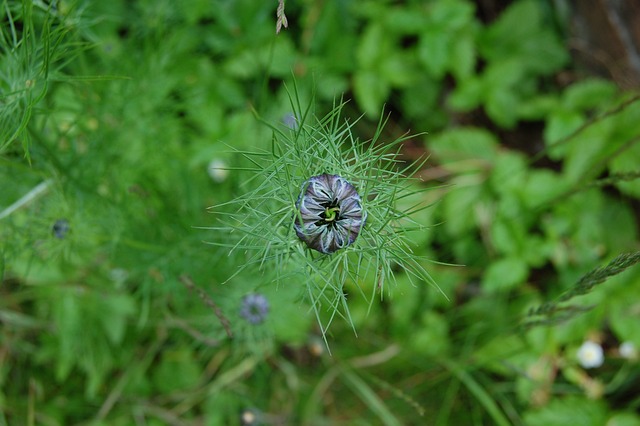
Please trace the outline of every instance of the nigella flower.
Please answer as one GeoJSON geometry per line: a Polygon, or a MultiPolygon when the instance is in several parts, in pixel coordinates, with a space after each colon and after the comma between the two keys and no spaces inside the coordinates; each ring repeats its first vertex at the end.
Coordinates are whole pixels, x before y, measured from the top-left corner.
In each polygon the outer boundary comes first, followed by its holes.
{"type": "Polygon", "coordinates": [[[243,297],[240,312],[240,316],[247,320],[250,323],[256,325],[261,323],[265,320],[269,310],[269,305],[268,301],[264,295],[257,293],[250,294],[243,297]]]}
{"type": "Polygon", "coordinates": [[[69,222],[65,219],[58,219],[54,224],[52,227],[52,231],[54,236],[59,239],[64,239],[69,231],[70,231],[70,226],[69,222]]]}
{"type": "Polygon", "coordinates": [[[317,176],[313,176],[304,183],[302,191],[295,206],[299,209],[294,225],[297,236],[311,248],[326,254],[332,253],[353,243],[359,234],[361,229],[365,222],[366,216],[362,210],[361,199],[354,186],[339,175],[322,174],[317,176]]]}

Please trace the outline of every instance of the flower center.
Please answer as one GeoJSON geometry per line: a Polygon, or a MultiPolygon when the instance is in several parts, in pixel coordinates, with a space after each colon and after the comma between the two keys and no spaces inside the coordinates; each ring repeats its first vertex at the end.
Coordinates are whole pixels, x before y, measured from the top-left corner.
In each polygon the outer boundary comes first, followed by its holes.
{"type": "Polygon", "coordinates": [[[339,203],[337,199],[336,199],[319,204],[326,209],[318,215],[319,220],[315,221],[317,226],[325,225],[332,228],[336,226],[336,221],[340,220],[340,208],[339,203]]]}
{"type": "Polygon", "coordinates": [[[327,207],[325,210],[324,215],[325,215],[324,220],[327,222],[331,222],[335,220],[337,215],[340,211],[339,207],[335,207],[331,208],[327,207]]]}

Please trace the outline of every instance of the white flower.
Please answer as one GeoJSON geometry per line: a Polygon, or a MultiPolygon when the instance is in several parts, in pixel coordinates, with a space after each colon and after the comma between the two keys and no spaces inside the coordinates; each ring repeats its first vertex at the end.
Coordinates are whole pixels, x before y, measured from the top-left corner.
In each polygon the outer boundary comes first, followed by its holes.
{"type": "Polygon", "coordinates": [[[579,349],[577,353],[577,357],[580,364],[585,368],[595,368],[599,367],[603,364],[604,360],[604,354],[601,345],[592,341],[585,341],[579,349]]]}
{"type": "Polygon", "coordinates": [[[619,350],[620,356],[627,359],[635,359],[638,357],[638,353],[637,349],[633,343],[629,341],[625,341],[620,345],[619,350]]]}
{"type": "Polygon", "coordinates": [[[219,159],[214,159],[209,162],[208,167],[208,173],[212,180],[217,183],[220,183],[226,180],[227,176],[228,178],[229,171],[225,162],[219,159]]]}

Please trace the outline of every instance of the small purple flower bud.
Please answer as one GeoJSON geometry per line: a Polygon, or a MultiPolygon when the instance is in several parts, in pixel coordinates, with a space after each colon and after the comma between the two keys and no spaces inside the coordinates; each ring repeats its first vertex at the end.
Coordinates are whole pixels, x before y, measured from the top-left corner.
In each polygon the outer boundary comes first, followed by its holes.
{"type": "Polygon", "coordinates": [[[64,239],[69,231],[70,231],[70,226],[69,222],[65,219],[58,219],[54,224],[52,227],[52,231],[54,236],[59,239],[64,239]]]}
{"type": "Polygon", "coordinates": [[[264,295],[257,293],[249,294],[243,297],[240,312],[240,316],[242,317],[250,323],[256,325],[264,322],[269,311],[269,305],[268,301],[264,295]]]}
{"type": "Polygon", "coordinates": [[[353,243],[356,239],[366,220],[366,216],[362,210],[361,199],[354,186],[338,175],[321,174],[323,175],[313,176],[304,183],[302,191],[295,206],[299,209],[299,215],[296,215],[294,226],[297,235],[309,247],[325,254],[330,254],[353,243]]]}
{"type": "Polygon", "coordinates": [[[286,113],[282,119],[282,120],[285,126],[293,130],[297,130],[299,126],[298,121],[296,117],[293,113],[286,113]]]}

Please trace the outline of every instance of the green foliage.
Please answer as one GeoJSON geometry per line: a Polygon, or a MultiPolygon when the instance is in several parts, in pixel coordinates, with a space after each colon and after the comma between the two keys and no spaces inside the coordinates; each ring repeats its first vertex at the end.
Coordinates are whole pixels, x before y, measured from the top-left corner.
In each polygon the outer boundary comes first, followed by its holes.
{"type": "Polygon", "coordinates": [[[594,269],[583,276],[568,290],[552,302],[548,302],[530,312],[530,316],[545,316],[545,320],[534,320],[524,325],[527,327],[538,324],[570,319],[572,314],[579,312],[581,310],[569,305],[561,305],[577,296],[583,295],[592,291],[594,287],[604,282],[610,277],[619,274],[640,261],[640,252],[619,255],[609,263],[606,267],[594,269]]]}
{"type": "Polygon", "coordinates": [[[293,130],[282,126],[272,126],[272,145],[270,151],[236,151],[248,160],[246,166],[235,170],[249,173],[240,187],[246,192],[233,200],[213,207],[212,211],[222,218],[221,225],[209,229],[226,237],[213,243],[238,252],[250,253],[232,278],[241,275],[250,267],[255,267],[260,271],[277,270],[272,285],[280,286],[288,282],[299,282],[306,287],[306,295],[319,322],[323,336],[337,314],[352,322],[344,289],[351,282],[372,304],[376,290],[382,293],[396,280],[391,267],[400,267],[420,284],[435,284],[421,264],[422,259],[414,255],[405,235],[409,231],[424,231],[425,227],[415,221],[412,215],[426,209],[421,200],[400,210],[398,202],[411,196],[420,198],[425,189],[416,187],[405,175],[413,173],[410,168],[397,170],[399,162],[397,148],[409,138],[405,136],[384,143],[379,140],[385,123],[379,123],[372,140],[363,142],[353,135],[354,124],[344,120],[341,114],[345,104],[338,104],[321,120],[313,116],[310,107],[302,108],[296,91],[292,96],[291,104],[296,122],[293,130]],[[301,189],[308,178],[324,173],[341,176],[354,185],[360,195],[366,224],[354,244],[328,256],[304,249],[294,230],[294,222],[301,189]],[[372,288],[370,297],[365,295],[366,287],[372,288]],[[320,318],[326,309],[328,319],[320,318]]]}
{"type": "Polygon", "coordinates": [[[640,193],[640,96],[571,62],[568,25],[557,1],[517,0],[496,9],[472,0],[285,2],[289,27],[275,35],[277,1],[4,1],[0,8],[0,424],[193,425],[242,424],[241,415],[253,416],[258,424],[578,424],[637,425],[640,334],[638,324],[640,286],[638,216],[640,193]],[[296,198],[305,179],[323,172],[343,174],[360,189],[369,220],[354,244],[330,256],[309,252],[293,232],[296,198]],[[253,324],[242,314],[243,299],[258,293],[269,303],[264,321],[253,324]],[[588,368],[580,352],[585,342],[603,348],[602,366],[588,368]]]}
{"type": "Polygon", "coordinates": [[[0,153],[13,150],[10,145],[19,140],[26,158],[30,153],[29,147],[31,134],[26,130],[37,115],[42,113],[40,103],[45,97],[52,81],[65,79],[64,67],[86,48],[78,35],[83,29],[73,23],[76,18],[75,13],[64,14],[57,10],[40,3],[3,1],[2,27],[0,31],[0,108],[0,153]]]}

